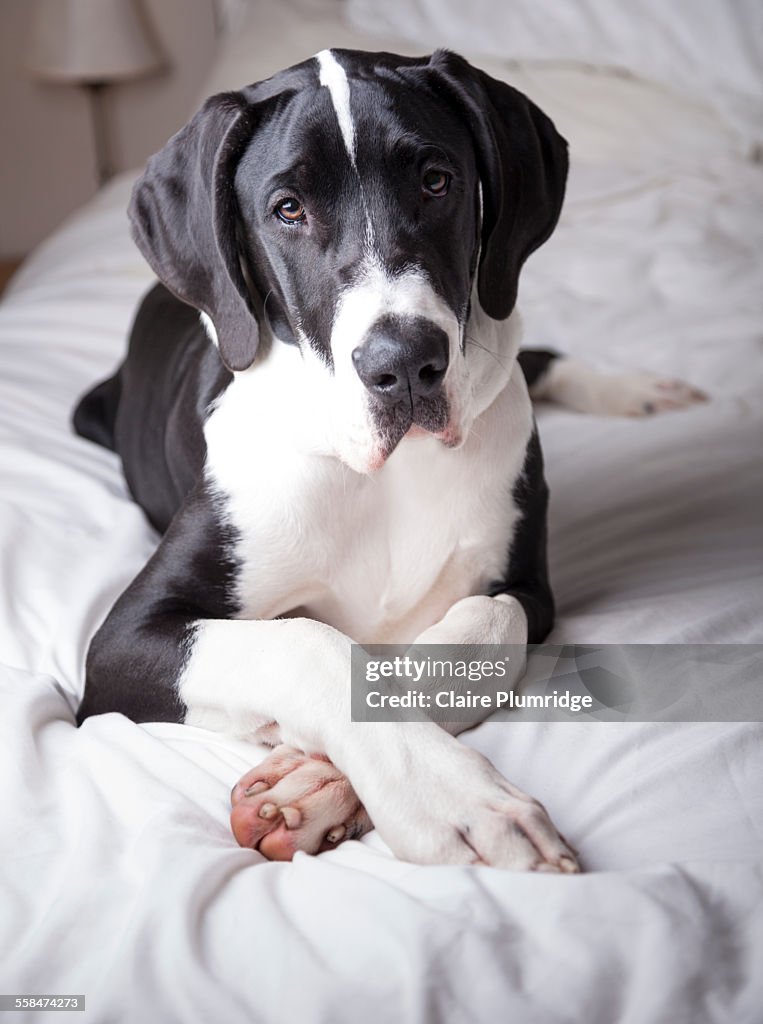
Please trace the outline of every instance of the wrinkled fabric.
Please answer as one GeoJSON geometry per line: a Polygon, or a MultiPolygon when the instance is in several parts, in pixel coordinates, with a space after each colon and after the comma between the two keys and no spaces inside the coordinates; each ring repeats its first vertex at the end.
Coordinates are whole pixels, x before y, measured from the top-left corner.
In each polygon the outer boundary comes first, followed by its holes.
{"type": "MultiPolygon", "coordinates": [[[[320,856],[277,865],[236,846],[228,828],[229,788],[265,749],[193,728],[164,724],[138,726],[115,714],[73,725],[88,640],[122,589],[147,560],[158,539],[128,497],[116,456],[73,436],[68,424],[75,398],[120,361],[133,309],[152,277],[129,239],[125,211],[130,181],[114,183],[42,246],[16,278],[0,307],[0,735],[0,986],[3,992],[83,992],[90,1020],[180,1022],[285,1020],[617,1022],[757,1020],[763,1001],[763,824],[761,727],[747,724],[485,724],[465,736],[519,786],[541,799],[580,854],[587,872],[579,877],[511,874],[484,868],[418,867],[396,861],[375,833],[320,856]]],[[[761,639],[763,372],[761,337],[761,170],[740,160],[711,116],[661,92],[607,75],[519,72],[520,85],[552,113],[572,144],[573,168],[567,204],[557,234],[526,264],[520,294],[528,344],[551,345],[607,368],[636,367],[688,379],[712,395],[706,405],[640,422],[538,410],[551,493],[550,559],[560,618],[551,639],[560,642],[750,642],[761,639]]],[[[260,40],[259,61],[245,78],[260,77],[274,53],[260,40]]],[[[218,77],[233,74],[235,61],[217,68],[218,77]]]]}

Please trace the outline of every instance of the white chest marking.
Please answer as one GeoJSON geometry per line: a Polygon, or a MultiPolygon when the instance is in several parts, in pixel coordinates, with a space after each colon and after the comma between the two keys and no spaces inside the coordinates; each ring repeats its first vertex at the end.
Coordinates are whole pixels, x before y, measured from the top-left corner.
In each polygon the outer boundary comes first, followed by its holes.
{"type": "Polygon", "coordinates": [[[507,386],[478,418],[463,447],[452,451],[433,438],[405,440],[380,471],[369,476],[353,472],[323,448],[317,377],[308,374],[297,349],[276,343],[263,361],[233,379],[204,426],[208,451],[207,478],[224,496],[224,509],[239,537],[235,552],[240,564],[237,585],[242,617],[270,619],[292,613],[318,619],[361,641],[406,642],[441,618],[453,603],[501,578],[518,513],[511,492],[522,466],[533,419],[523,377],[517,366],[507,386]]]}

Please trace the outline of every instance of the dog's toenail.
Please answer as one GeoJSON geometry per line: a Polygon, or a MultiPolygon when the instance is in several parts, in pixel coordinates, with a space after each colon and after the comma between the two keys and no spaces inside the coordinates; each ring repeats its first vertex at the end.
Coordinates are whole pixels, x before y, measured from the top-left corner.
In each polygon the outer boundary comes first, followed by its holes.
{"type": "Polygon", "coordinates": [[[272,803],[264,803],[260,809],[259,816],[267,820],[271,819],[279,813],[278,807],[272,803]]]}
{"type": "Polygon", "coordinates": [[[326,836],[327,841],[331,843],[336,843],[344,837],[346,830],[345,825],[340,825],[331,829],[326,836]]]}
{"type": "Polygon", "coordinates": [[[287,829],[295,829],[301,824],[302,816],[300,812],[295,808],[288,806],[281,808],[281,813],[284,819],[287,829]]]}
{"type": "Polygon", "coordinates": [[[655,412],[655,407],[654,403],[650,402],[644,402],[642,406],[644,413],[651,414],[655,412]]]}
{"type": "Polygon", "coordinates": [[[563,855],[559,860],[560,869],[565,873],[576,873],[579,871],[579,867],[572,858],[563,855]]]}
{"type": "Polygon", "coordinates": [[[246,797],[256,795],[263,792],[269,788],[267,782],[260,780],[249,787],[243,792],[246,797]]]}

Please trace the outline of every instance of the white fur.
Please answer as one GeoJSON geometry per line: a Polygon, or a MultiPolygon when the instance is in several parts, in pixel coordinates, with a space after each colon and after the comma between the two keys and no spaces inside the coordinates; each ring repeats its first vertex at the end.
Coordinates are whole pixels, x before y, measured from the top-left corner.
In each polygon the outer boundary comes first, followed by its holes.
{"type": "MultiPolygon", "coordinates": [[[[503,868],[575,870],[572,856],[541,807],[503,779],[485,759],[430,722],[350,723],[349,640],[329,626],[305,618],[268,621],[216,621],[201,625],[180,694],[197,710],[187,721],[207,727],[252,732],[277,720],[280,729],[268,728],[268,737],[305,751],[323,752],[346,774],[382,836],[399,856],[423,863],[487,863],[503,868]]],[[[459,642],[459,620],[468,626],[488,622],[488,630],[478,629],[477,636],[500,642],[522,643],[526,637],[526,621],[516,600],[473,597],[463,601],[449,613],[453,627],[445,619],[438,635],[459,642]]]]}
{"type": "Polygon", "coordinates": [[[219,348],[219,340],[215,326],[210,316],[204,312],[200,312],[199,317],[206,334],[216,348],[219,348]]]}
{"type": "Polygon", "coordinates": [[[683,408],[708,398],[703,392],[682,381],[658,376],[647,372],[631,370],[613,374],[605,374],[578,360],[567,358],[561,358],[553,361],[548,370],[532,387],[532,398],[552,401],[579,412],[596,415],[627,416],[646,416],[654,413],[683,408]]]}
{"type": "MultiPolygon", "coordinates": [[[[251,734],[266,728],[269,741],[279,740],[298,749],[326,754],[349,779],[378,830],[398,856],[424,863],[484,863],[511,869],[575,870],[574,858],[541,807],[505,780],[485,759],[431,722],[350,723],[349,639],[333,628],[308,618],[267,621],[222,620],[200,624],[180,694],[194,711],[187,721],[193,724],[251,734]]],[[[437,637],[455,642],[488,639],[492,642],[524,643],[527,620],[515,599],[475,597],[462,600],[443,620],[437,637]]]]}
{"type": "Polygon", "coordinates": [[[346,73],[329,49],[325,49],[316,55],[320,70],[319,80],[329,91],[342,135],[351,162],[355,167],[355,130],[350,108],[350,88],[346,73]]]}
{"type": "MultiPolygon", "coordinates": [[[[370,253],[358,273],[355,283],[340,295],[332,329],[331,342],[336,390],[336,414],[345,437],[337,442],[337,454],[348,465],[360,473],[378,468],[383,457],[369,411],[369,397],[352,361],[352,352],[363,344],[373,324],[384,315],[419,316],[429,319],[444,330],[448,337],[451,357],[460,350],[461,329],[455,314],[434,291],[425,274],[419,270],[411,270],[402,275],[390,276],[375,256],[370,253]]],[[[446,379],[445,392],[449,391],[446,379]]]]}

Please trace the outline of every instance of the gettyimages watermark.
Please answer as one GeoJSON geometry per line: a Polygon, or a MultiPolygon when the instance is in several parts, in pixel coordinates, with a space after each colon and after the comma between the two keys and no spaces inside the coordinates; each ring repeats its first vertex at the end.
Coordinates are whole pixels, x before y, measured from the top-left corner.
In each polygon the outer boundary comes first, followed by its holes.
{"type": "Polygon", "coordinates": [[[429,719],[441,724],[478,722],[486,718],[509,721],[706,722],[763,721],[763,645],[545,645],[527,647],[508,645],[424,645],[407,648],[401,645],[352,646],[352,721],[421,721],[429,719]]]}

